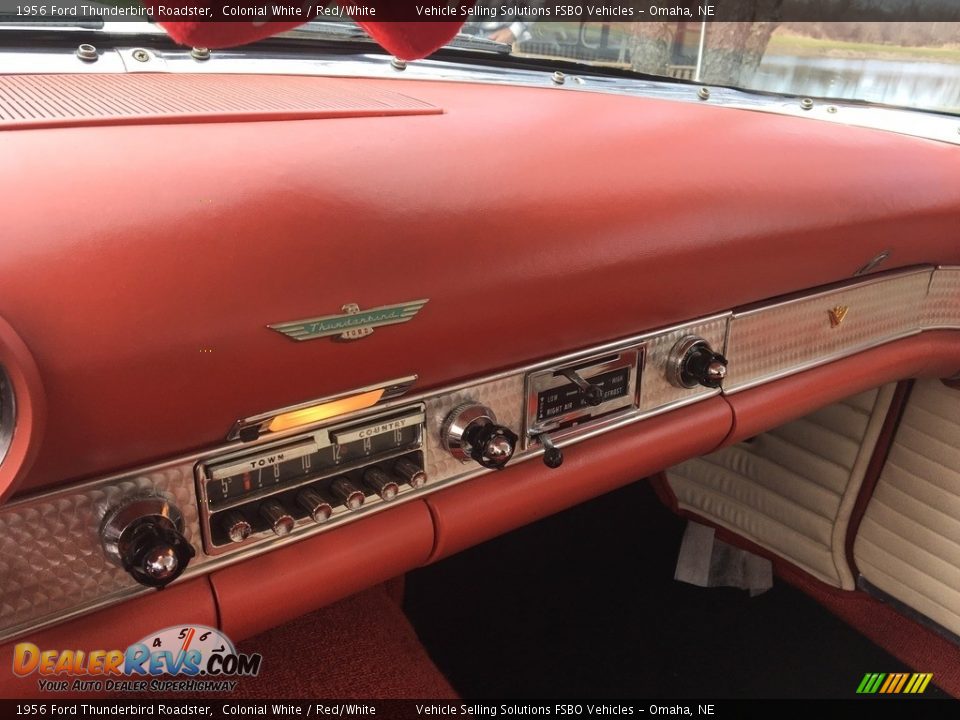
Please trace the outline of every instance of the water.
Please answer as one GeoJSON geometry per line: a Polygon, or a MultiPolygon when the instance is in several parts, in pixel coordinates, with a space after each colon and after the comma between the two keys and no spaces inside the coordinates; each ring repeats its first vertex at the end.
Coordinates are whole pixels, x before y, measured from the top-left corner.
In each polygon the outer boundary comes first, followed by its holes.
{"type": "Polygon", "coordinates": [[[960,64],[920,61],[772,56],[765,56],[752,81],[745,84],[754,89],[785,93],[842,99],[856,99],[907,107],[914,107],[960,113],[960,64]]]}

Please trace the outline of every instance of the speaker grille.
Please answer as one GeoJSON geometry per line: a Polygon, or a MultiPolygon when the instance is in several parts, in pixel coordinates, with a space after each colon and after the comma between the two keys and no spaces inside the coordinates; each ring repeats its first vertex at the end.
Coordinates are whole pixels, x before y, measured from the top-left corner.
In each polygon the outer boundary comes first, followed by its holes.
{"type": "Polygon", "coordinates": [[[0,129],[15,129],[80,125],[140,124],[163,122],[211,122],[434,114],[442,112],[440,108],[412,97],[362,81],[304,76],[195,74],[187,75],[138,73],[134,74],[0,75],[0,129]]]}

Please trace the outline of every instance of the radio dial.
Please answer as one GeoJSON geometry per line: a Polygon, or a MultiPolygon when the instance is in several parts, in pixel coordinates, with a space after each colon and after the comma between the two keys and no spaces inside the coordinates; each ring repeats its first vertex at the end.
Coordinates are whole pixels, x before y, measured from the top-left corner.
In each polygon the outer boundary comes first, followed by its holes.
{"type": "Polygon", "coordinates": [[[444,445],[453,456],[463,461],[471,459],[486,468],[500,470],[507,464],[515,452],[518,440],[517,435],[507,427],[497,424],[496,416],[491,409],[473,402],[467,402],[453,409],[446,418],[441,429],[441,434],[444,445]]]}

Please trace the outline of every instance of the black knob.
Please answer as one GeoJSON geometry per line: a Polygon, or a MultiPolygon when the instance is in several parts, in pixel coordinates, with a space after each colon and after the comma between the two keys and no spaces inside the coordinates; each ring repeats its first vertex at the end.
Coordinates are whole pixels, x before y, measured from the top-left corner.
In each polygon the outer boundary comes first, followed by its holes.
{"type": "Polygon", "coordinates": [[[563,462],[564,458],[562,450],[555,445],[547,433],[542,433],[536,437],[544,449],[544,453],[542,457],[543,463],[549,468],[554,469],[560,466],[563,462]]]}
{"type": "Polygon", "coordinates": [[[719,388],[727,373],[728,360],[721,354],[714,351],[706,340],[696,336],[686,336],[679,341],[671,351],[667,366],[667,376],[671,383],[678,387],[693,388],[699,385],[710,388],[719,388]]]}
{"type": "Polygon", "coordinates": [[[724,356],[714,351],[708,345],[698,345],[690,351],[681,370],[681,375],[685,382],[696,383],[709,388],[719,388],[725,376],[728,362],[724,356]]]}
{"type": "Polygon", "coordinates": [[[195,554],[193,547],[178,531],[165,524],[146,521],[132,529],[129,544],[123,556],[123,566],[140,584],[161,589],[181,575],[195,554]]]}
{"type": "Polygon", "coordinates": [[[102,546],[108,559],[128,572],[137,582],[150,587],[163,588],[182,574],[195,554],[195,550],[182,533],[184,526],[182,515],[178,508],[163,496],[147,494],[129,497],[106,513],[100,533],[102,546]]]}
{"type": "Polygon", "coordinates": [[[518,442],[518,436],[508,428],[494,423],[485,423],[473,426],[465,433],[464,438],[470,449],[470,457],[484,467],[498,470],[502,469],[513,456],[518,442]]]}

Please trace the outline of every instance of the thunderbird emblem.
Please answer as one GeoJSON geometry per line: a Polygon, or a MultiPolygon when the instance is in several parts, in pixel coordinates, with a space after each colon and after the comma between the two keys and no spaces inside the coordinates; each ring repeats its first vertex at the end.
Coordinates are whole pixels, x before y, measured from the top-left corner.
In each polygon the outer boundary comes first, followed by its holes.
{"type": "Polygon", "coordinates": [[[835,328],[841,325],[845,318],[849,310],[848,306],[836,306],[828,311],[831,327],[835,328]]]}
{"type": "Polygon", "coordinates": [[[329,336],[336,336],[340,340],[356,340],[372,334],[374,328],[394,324],[404,323],[413,318],[429,300],[424,299],[401,304],[377,307],[362,311],[358,305],[352,303],[341,306],[344,314],[334,315],[270,325],[267,327],[298,341],[302,341],[329,336]]]}

